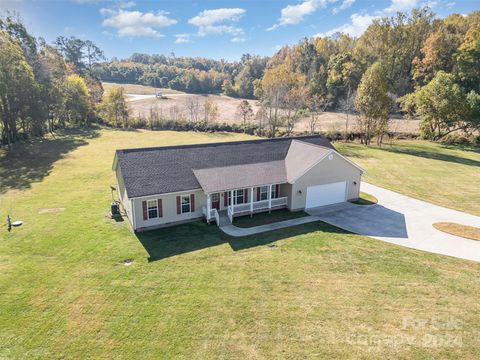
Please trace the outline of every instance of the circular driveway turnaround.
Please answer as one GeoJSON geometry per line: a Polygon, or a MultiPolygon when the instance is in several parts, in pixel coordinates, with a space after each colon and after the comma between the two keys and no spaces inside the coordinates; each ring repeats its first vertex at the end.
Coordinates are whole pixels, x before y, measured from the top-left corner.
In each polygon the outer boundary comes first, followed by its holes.
{"type": "Polygon", "coordinates": [[[378,204],[366,206],[344,203],[332,206],[309,209],[307,213],[335,226],[355,233],[369,236],[376,239],[411,248],[454,257],[480,262],[480,241],[471,240],[448,234],[434,229],[432,224],[438,222],[452,222],[476,227],[480,227],[480,217],[439,206],[403,195],[386,189],[362,182],[361,190],[374,196],[378,199],[378,204]]]}

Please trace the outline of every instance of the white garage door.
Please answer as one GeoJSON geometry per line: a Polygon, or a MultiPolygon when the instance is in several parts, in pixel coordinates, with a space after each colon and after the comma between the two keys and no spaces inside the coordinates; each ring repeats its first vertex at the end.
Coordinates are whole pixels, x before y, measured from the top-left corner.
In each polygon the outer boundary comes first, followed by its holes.
{"type": "Polygon", "coordinates": [[[339,182],[314,186],[307,187],[306,204],[306,209],[310,208],[332,204],[338,203],[346,201],[346,181],[342,181],[344,182],[339,182]]]}

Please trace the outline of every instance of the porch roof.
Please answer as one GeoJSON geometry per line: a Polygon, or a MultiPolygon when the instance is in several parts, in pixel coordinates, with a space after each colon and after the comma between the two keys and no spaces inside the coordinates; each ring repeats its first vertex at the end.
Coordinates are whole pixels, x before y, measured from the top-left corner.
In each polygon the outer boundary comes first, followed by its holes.
{"type": "Polygon", "coordinates": [[[246,164],[222,167],[203,169],[194,169],[193,171],[198,181],[205,192],[210,193],[230,190],[244,188],[255,187],[270,184],[284,183],[287,182],[287,174],[284,160],[250,164],[246,164]]]}

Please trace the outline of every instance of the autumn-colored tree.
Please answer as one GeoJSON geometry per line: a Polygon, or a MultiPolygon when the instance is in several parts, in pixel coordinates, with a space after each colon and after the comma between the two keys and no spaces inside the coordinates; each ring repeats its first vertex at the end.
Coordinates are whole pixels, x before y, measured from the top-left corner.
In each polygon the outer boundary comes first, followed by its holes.
{"type": "Polygon", "coordinates": [[[17,141],[18,133],[18,120],[23,117],[31,116],[29,106],[32,102],[28,92],[36,93],[38,90],[31,67],[27,62],[21,49],[18,43],[12,39],[5,31],[0,30],[0,119],[1,143],[6,145],[10,148],[13,142],[17,141]]]}
{"type": "Polygon", "coordinates": [[[68,122],[73,125],[88,125],[89,121],[89,114],[91,109],[90,105],[88,88],[83,78],[76,74],[68,76],[64,89],[64,113],[68,122]]]}
{"type": "Polygon", "coordinates": [[[329,103],[329,98],[316,94],[309,93],[306,98],[306,102],[305,104],[308,111],[308,120],[309,130],[310,134],[314,134],[316,132],[317,126],[319,122],[319,117],[325,110],[329,103]]]}
{"type": "Polygon", "coordinates": [[[435,31],[431,32],[425,41],[421,50],[421,54],[413,60],[414,67],[413,76],[417,83],[423,85],[431,81],[438,71],[452,72],[455,63],[454,55],[460,45],[465,34],[468,29],[468,25],[466,19],[460,15],[456,14],[448,17],[439,23],[435,31]]]}
{"type": "Polygon", "coordinates": [[[127,128],[129,124],[129,109],[126,101],[123,87],[113,86],[107,93],[104,97],[99,107],[100,113],[107,123],[111,124],[117,127],[127,128]]]}
{"type": "Polygon", "coordinates": [[[255,93],[260,95],[262,104],[267,108],[267,116],[268,136],[275,137],[278,128],[281,124],[282,120],[281,113],[285,97],[290,89],[295,85],[295,75],[291,72],[286,63],[284,63],[271,69],[267,69],[255,93]]]}
{"type": "Polygon", "coordinates": [[[480,94],[480,26],[470,28],[465,37],[463,42],[460,46],[455,56],[456,63],[454,67],[454,72],[459,81],[466,89],[475,91],[480,94]]]}
{"type": "Polygon", "coordinates": [[[253,111],[252,107],[248,101],[246,100],[242,100],[237,107],[236,112],[236,114],[237,118],[241,120],[243,125],[244,132],[246,131],[246,127],[248,122],[252,119],[254,114],[253,111]]]}
{"type": "Polygon", "coordinates": [[[207,97],[207,98],[203,104],[203,121],[207,124],[210,122],[215,122],[218,117],[218,108],[217,104],[213,101],[211,97],[207,97]]]}

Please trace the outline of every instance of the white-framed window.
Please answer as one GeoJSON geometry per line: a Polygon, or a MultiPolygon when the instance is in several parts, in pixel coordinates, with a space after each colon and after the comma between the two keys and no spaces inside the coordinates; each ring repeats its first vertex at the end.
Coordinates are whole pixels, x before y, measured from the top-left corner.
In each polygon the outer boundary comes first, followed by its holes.
{"type": "Polygon", "coordinates": [[[191,210],[190,195],[183,195],[181,198],[181,213],[189,213],[191,210]]]}
{"type": "MultiPolygon", "coordinates": [[[[244,189],[237,189],[239,190],[234,190],[232,191],[235,200],[236,200],[234,204],[243,204],[244,202],[244,189]]],[[[231,205],[231,193],[229,190],[228,193],[228,204],[231,205]]]]}
{"type": "Polygon", "coordinates": [[[262,186],[260,189],[260,197],[259,201],[266,200],[268,199],[268,188],[270,187],[266,186],[262,186]]]}
{"type": "Polygon", "coordinates": [[[276,185],[272,185],[271,198],[274,199],[278,198],[277,186],[276,185]]]}
{"type": "Polygon", "coordinates": [[[243,204],[244,202],[244,190],[242,189],[240,189],[236,191],[236,204],[243,204]]]}
{"type": "Polygon", "coordinates": [[[158,204],[157,200],[148,200],[147,204],[148,212],[148,219],[157,218],[158,216],[158,204]]]}

